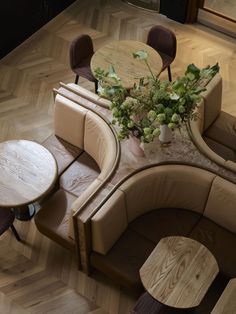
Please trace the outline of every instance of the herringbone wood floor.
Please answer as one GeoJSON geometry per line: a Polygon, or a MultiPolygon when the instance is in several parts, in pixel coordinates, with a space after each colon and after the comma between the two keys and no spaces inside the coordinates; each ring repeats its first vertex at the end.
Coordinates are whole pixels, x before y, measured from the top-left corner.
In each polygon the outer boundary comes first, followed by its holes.
{"type": "MultiPolygon", "coordinates": [[[[219,61],[224,82],[223,107],[225,111],[236,115],[235,99],[236,87],[236,40],[217,33],[200,25],[183,25],[167,19],[163,16],[131,7],[119,0],[97,0],[91,1],[79,0],[75,3],[2,60],[0,62],[0,141],[18,138],[35,140],[40,142],[53,132],[53,101],[52,88],[58,87],[60,80],[66,83],[74,81],[74,76],[69,67],[68,58],[68,49],[71,40],[78,34],[87,33],[92,37],[96,49],[113,39],[132,39],[145,41],[149,28],[153,25],[158,23],[167,26],[176,33],[178,44],[177,56],[172,68],[173,78],[183,73],[186,65],[193,62],[201,67],[219,61]]],[[[13,238],[9,230],[1,237],[0,246],[0,313],[61,313],[86,313],[101,314],[105,312],[116,314],[123,314],[128,312],[136,297],[120,288],[99,274],[88,277],[82,273],[77,271],[74,257],[38,232],[33,221],[27,222],[16,222],[16,226],[23,240],[20,244],[13,238]]],[[[80,84],[91,90],[95,88],[93,84],[82,79],[80,84]]],[[[161,77],[167,78],[166,72],[161,77]]]]}

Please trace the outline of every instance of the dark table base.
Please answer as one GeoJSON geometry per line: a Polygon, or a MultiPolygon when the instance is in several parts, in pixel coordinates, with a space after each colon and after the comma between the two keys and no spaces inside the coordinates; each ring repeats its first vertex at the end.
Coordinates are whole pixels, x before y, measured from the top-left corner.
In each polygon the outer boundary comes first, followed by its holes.
{"type": "Polygon", "coordinates": [[[12,209],[15,215],[15,218],[19,219],[17,220],[26,221],[31,220],[35,213],[35,208],[34,204],[24,205],[26,206],[17,207],[12,209]]]}

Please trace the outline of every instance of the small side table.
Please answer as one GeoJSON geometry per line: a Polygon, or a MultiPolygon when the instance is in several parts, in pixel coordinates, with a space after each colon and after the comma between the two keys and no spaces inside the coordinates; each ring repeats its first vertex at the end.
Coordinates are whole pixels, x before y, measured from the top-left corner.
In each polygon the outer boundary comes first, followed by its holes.
{"type": "Polygon", "coordinates": [[[0,207],[13,209],[16,218],[20,220],[30,220],[36,211],[32,203],[36,201],[50,190],[56,180],[57,174],[57,164],[52,154],[44,147],[36,142],[24,140],[13,140],[0,143],[0,207]]]}
{"type": "Polygon", "coordinates": [[[198,242],[192,239],[184,237],[175,236],[161,239],[151,254],[141,268],[140,273],[141,280],[146,290],[158,301],[170,307],[181,309],[185,309],[198,306],[215,278],[219,270],[216,260],[209,250],[204,246],[198,242]]]}

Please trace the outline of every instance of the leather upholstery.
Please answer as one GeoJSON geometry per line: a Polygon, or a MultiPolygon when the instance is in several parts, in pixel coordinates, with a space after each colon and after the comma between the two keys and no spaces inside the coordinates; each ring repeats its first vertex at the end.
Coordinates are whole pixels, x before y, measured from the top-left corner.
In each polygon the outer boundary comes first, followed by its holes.
{"type": "Polygon", "coordinates": [[[221,109],[222,97],[222,79],[220,75],[216,74],[214,78],[207,84],[207,90],[204,92],[202,94],[204,101],[204,131],[214,122],[220,113],[221,109]]]}
{"type": "Polygon", "coordinates": [[[53,155],[56,160],[58,169],[58,175],[60,176],[73,161],[81,154],[83,150],[67,142],[53,134],[42,143],[53,155]]]}
{"type": "Polygon", "coordinates": [[[59,171],[59,183],[60,189],[47,200],[35,217],[36,225],[40,231],[53,240],[64,246],[71,250],[75,250],[74,216],[78,214],[81,207],[105,182],[106,178],[112,173],[117,157],[117,140],[111,129],[103,119],[95,113],[74,102],[69,100],[63,96],[57,95],[55,99],[55,113],[54,118],[55,134],[43,143],[54,155],[58,163],[59,171]]]}
{"type": "Polygon", "coordinates": [[[100,179],[104,179],[107,175],[114,163],[116,156],[116,144],[114,140],[114,136],[111,130],[107,124],[105,124],[99,116],[92,112],[88,112],[86,115],[85,125],[84,142],[84,148],[87,153],[94,158],[98,165],[101,170],[101,174],[99,176],[100,179]]]}
{"type": "Polygon", "coordinates": [[[84,34],[77,36],[72,42],[70,48],[70,64],[71,68],[74,73],[87,79],[90,81],[95,82],[95,78],[92,73],[90,67],[90,62],[94,52],[92,40],[90,36],[86,34],[84,34]]]}
{"type": "Polygon", "coordinates": [[[232,171],[236,172],[236,164],[234,164],[236,160],[236,117],[233,116],[221,110],[222,96],[222,79],[218,73],[208,84],[206,87],[206,91],[202,93],[203,97],[203,102],[198,107],[196,111],[199,120],[194,121],[190,121],[190,125],[191,135],[198,149],[210,159],[220,165],[232,171]]]}
{"type": "Polygon", "coordinates": [[[175,34],[169,29],[166,28],[161,25],[155,25],[149,30],[147,38],[147,44],[157,51],[160,55],[162,59],[163,64],[162,71],[166,69],[174,60],[176,55],[176,49],[177,43],[175,34]]]}
{"type": "Polygon", "coordinates": [[[57,94],[55,101],[54,118],[54,129],[55,135],[69,143],[79,148],[84,149],[84,132],[85,116],[88,110],[78,105],[64,97],[57,94]]]}
{"type": "Polygon", "coordinates": [[[205,217],[203,217],[192,231],[189,236],[194,239],[205,245],[212,253],[216,259],[220,269],[223,274],[230,278],[236,277],[236,255],[235,251],[236,239],[236,234],[224,228],[220,225],[209,219],[205,217]]]}
{"type": "Polygon", "coordinates": [[[140,171],[128,179],[116,190],[91,219],[92,249],[90,253],[91,263],[94,267],[121,284],[134,289],[140,289],[139,269],[145,261],[150,252],[163,237],[177,235],[190,237],[196,239],[208,247],[218,262],[222,273],[231,277],[236,275],[236,254],[234,249],[236,244],[236,185],[206,170],[188,166],[171,164],[152,167],[140,171]]]}
{"type": "Polygon", "coordinates": [[[76,196],[62,189],[58,189],[42,206],[42,208],[35,216],[35,222],[37,227],[39,231],[54,241],[58,243],[64,247],[70,250],[75,250],[75,242],[68,237],[68,232],[70,215],[71,211],[71,206],[73,202],[76,198],[76,196]]]}
{"type": "Polygon", "coordinates": [[[225,112],[221,111],[212,125],[205,131],[204,135],[209,138],[225,146],[234,151],[236,151],[236,117],[233,116],[225,112]]]}
{"type": "Polygon", "coordinates": [[[231,231],[236,233],[236,185],[220,177],[216,177],[213,182],[209,196],[205,207],[204,216],[205,216],[217,223],[223,227],[231,231]]]}
{"type": "Polygon", "coordinates": [[[73,163],[61,176],[59,181],[60,187],[69,192],[79,197],[89,186],[98,176],[100,172],[100,170],[95,161],[85,152],[83,152],[73,163]]]}
{"type": "Polygon", "coordinates": [[[211,150],[217,154],[222,158],[226,160],[230,160],[234,162],[236,162],[236,151],[234,151],[226,146],[220,143],[219,142],[205,136],[203,136],[203,139],[207,145],[211,150]]]}
{"type": "Polygon", "coordinates": [[[111,104],[110,100],[103,98],[97,94],[94,93],[86,89],[81,86],[76,84],[71,83],[66,86],[68,86],[78,95],[85,99],[89,100],[92,104],[95,104],[108,109],[110,108],[110,104],[111,104]]]}

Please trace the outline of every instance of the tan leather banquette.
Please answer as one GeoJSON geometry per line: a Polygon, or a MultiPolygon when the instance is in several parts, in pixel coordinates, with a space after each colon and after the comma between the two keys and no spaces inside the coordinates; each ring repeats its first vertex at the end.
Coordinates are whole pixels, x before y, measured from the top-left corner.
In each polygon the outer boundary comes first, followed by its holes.
{"type": "Polygon", "coordinates": [[[55,99],[54,120],[55,135],[50,136],[43,144],[53,153],[58,165],[58,184],[57,188],[43,204],[41,208],[35,217],[35,223],[40,232],[65,247],[74,251],[76,247],[78,248],[78,231],[77,217],[81,206],[87,202],[104,185],[106,181],[112,174],[116,167],[119,156],[119,143],[114,130],[106,119],[91,109],[75,103],[58,94],[55,99]]]}
{"type": "Polygon", "coordinates": [[[232,171],[236,172],[236,117],[233,116],[221,110],[222,100],[222,78],[218,73],[209,83],[206,87],[206,91],[202,93],[203,99],[197,110],[198,120],[190,122],[190,134],[195,144],[202,153],[218,164],[232,171]]]}
{"type": "Polygon", "coordinates": [[[141,289],[139,270],[160,239],[167,236],[176,235],[186,236],[197,240],[206,246],[214,254],[222,273],[230,278],[236,276],[236,185],[206,170],[191,166],[176,164],[168,164],[151,167],[140,171],[129,178],[117,188],[91,218],[91,242],[90,261],[92,266],[104,273],[118,283],[132,289],[141,289]]]}

